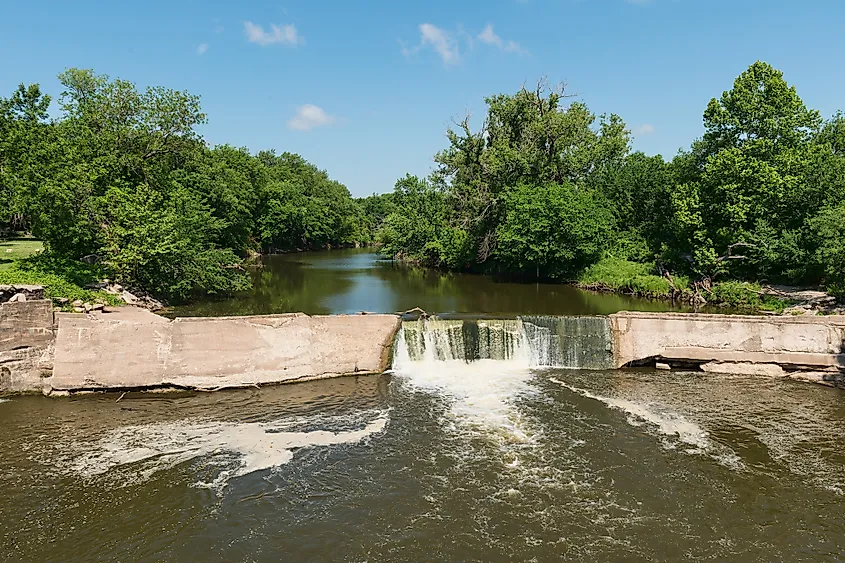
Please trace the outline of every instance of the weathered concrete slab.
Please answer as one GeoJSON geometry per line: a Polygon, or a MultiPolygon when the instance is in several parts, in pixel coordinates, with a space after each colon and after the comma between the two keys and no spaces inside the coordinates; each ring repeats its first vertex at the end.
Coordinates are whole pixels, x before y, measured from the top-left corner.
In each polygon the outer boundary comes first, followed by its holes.
{"type": "Polygon", "coordinates": [[[171,346],[163,379],[165,383],[172,385],[209,388],[283,382],[316,374],[312,366],[311,333],[311,318],[302,314],[287,314],[252,317],[198,318],[178,318],[171,325],[171,346]]]}
{"type": "Polygon", "coordinates": [[[44,376],[49,375],[53,360],[54,324],[52,303],[49,299],[22,302],[0,303],[0,392],[19,392],[38,391],[42,389],[44,376]]]}
{"type": "Polygon", "coordinates": [[[27,346],[40,345],[53,339],[53,324],[54,324],[52,303],[49,299],[23,302],[0,303],[0,350],[5,350],[27,346]]]}
{"type": "Polygon", "coordinates": [[[210,389],[277,383],[358,373],[377,373],[387,369],[388,354],[400,319],[394,315],[347,315],[312,317],[300,313],[249,317],[181,318],[171,321],[148,312],[87,315],[59,314],[54,375],[49,384],[57,390],[170,386],[210,389]]]}
{"type": "Polygon", "coordinates": [[[713,315],[670,313],[635,313],[625,312],[611,315],[615,363],[617,367],[649,358],[660,358],[741,363],[746,362],[773,363],[784,365],[821,366],[845,366],[845,316],[813,317],[764,317],[733,315],[713,315]]]}
{"type": "Polygon", "coordinates": [[[85,315],[70,313],[57,313],[58,326],[54,369],[50,384],[54,389],[130,388],[162,385],[170,344],[171,333],[169,320],[142,309],[130,308],[121,308],[118,312],[94,315],[85,315]]]}

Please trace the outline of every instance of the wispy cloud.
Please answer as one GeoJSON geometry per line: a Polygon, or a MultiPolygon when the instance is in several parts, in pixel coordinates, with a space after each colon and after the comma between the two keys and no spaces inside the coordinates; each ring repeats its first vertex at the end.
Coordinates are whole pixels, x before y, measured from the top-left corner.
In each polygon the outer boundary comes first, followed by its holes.
{"type": "Polygon", "coordinates": [[[449,32],[430,23],[424,23],[419,26],[420,38],[420,44],[412,48],[403,47],[403,53],[407,56],[418,52],[425,47],[430,47],[437,53],[446,65],[457,63],[460,59],[459,47],[457,41],[449,32]]]}
{"type": "Polygon", "coordinates": [[[263,46],[278,44],[293,46],[304,44],[304,38],[299,35],[295,26],[290,24],[282,25],[271,24],[270,29],[266,31],[262,26],[249,21],[244,21],[244,28],[248,41],[263,46]]]}
{"type": "Polygon", "coordinates": [[[509,40],[504,40],[498,35],[495,32],[492,24],[488,24],[477,37],[478,40],[485,44],[494,46],[506,52],[521,53],[521,54],[526,52],[517,41],[509,40]]]}
{"type": "Polygon", "coordinates": [[[309,104],[298,107],[295,116],[288,121],[288,127],[295,130],[307,131],[317,127],[330,125],[336,121],[335,117],[326,113],[323,109],[315,105],[309,104]]]}
{"type": "Polygon", "coordinates": [[[209,45],[206,43],[202,43],[197,47],[196,51],[198,55],[202,55],[206,53],[209,49],[209,45]]]}
{"type": "Polygon", "coordinates": [[[652,135],[655,131],[655,127],[651,124],[646,123],[639,126],[634,129],[634,133],[638,135],[652,135]]]}

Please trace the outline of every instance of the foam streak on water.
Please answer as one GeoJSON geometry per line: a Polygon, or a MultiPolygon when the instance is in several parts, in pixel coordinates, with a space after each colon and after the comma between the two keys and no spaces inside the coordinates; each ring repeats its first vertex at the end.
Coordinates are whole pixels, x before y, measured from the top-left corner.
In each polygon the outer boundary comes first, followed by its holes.
{"type": "MultiPolygon", "coordinates": [[[[741,469],[744,465],[735,452],[716,443],[711,440],[707,431],[699,425],[679,413],[662,408],[657,405],[638,402],[626,399],[602,396],[581,388],[575,387],[555,378],[549,378],[549,380],[579,395],[601,402],[609,407],[626,413],[628,423],[633,426],[640,426],[647,425],[666,437],[675,438],[681,443],[691,447],[685,450],[689,453],[701,453],[710,455],[722,464],[735,469],[741,469]]],[[[674,449],[675,444],[671,442],[663,442],[668,447],[674,449]]]]}
{"type": "Polygon", "coordinates": [[[145,480],[159,472],[189,461],[205,458],[212,464],[226,467],[210,485],[220,489],[229,479],[280,466],[290,462],[297,448],[338,445],[357,442],[384,429],[388,421],[387,413],[379,413],[360,428],[341,431],[316,430],[312,431],[290,431],[293,424],[301,421],[277,421],[265,423],[248,423],[194,420],[122,427],[112,430],[94,444],[75,443],[73,448],[81,452],[70,464],[72,470],[83,477],[92,478],[123,467],[126,471],[121,474],[126,482],[145,480]]]}

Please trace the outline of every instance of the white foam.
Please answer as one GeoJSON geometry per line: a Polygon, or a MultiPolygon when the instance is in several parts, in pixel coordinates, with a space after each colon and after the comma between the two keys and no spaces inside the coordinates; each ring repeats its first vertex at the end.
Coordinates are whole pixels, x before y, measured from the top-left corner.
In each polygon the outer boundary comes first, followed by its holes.
{"type": "Polygon", "coordinates": [[[1,398],[0,399],[0,403],[4,403],[9,402],[11,401],[9,399],[1,398]]]}
{"type": "MultiPolygon", "coordinates": [[[[599,401],[611,408],[623,411],[627,414],[627,422],[633,426],[639,426],[648,425],[664,436],[676,438],[680,442],[692,447],[686,453],[707,453],[722,464],[739,470],[743,465],[739,457],[730,448],[724,448],[712,442],[707,431],[696,423],[689,420],[680,413],[660,408],[655,405],[633,401],[622,398],[607,397],[595,394],[587,390],[572,386],[556,378],[549,378],[549,380],[587,398],[599,401]]],[[[664,444],[670,448],[674,448],[675,444],[668,442],[664,444]]]]}
{"type": "Polygon", "coordinates": [[[295,449],[357,442],[384,429],[388,421],[387,413],[381,413],[360,429],[336,432],[324,430],[301,432],[287,431],[292,425],[290,421],[276,421],[268,423],[248,423],[188,420],[184,421],[121,427],[111,431],[93,444],[74,444],[82,452],[71,463],[71,469],[79,475],[89,478],[107,473],[117,468],[131,466],[136,478],[147,479],[156,473],[195,459],[210,456],[209,464],[226,466],[213,483],[199,485],[224,486],[229,479],[280,466],[291,461],[295,449]]]}
{"type": "Polygon", "coordinates": [[[530,433],[526,431],[520,414],[512,402],[515,397],[534,390],[527,382],[532,378],[527,356],[509,360],[479,360],[471,362],[460,360],[437,360],[427,354],[420,362],[411,360],[406,347],[403,332],[400,330],[394,355],[393,372],[414,387],[446,396],[450,402],[450,413],[463,423],[500,431],[500,436],[509,441],[530,441],[530,433]]]}

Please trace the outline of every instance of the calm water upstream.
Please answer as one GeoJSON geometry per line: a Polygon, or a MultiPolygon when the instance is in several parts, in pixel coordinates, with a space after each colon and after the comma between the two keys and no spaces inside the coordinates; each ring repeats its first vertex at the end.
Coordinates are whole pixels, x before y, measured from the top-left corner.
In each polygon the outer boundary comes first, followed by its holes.
{"type": "MultiPolygon", "coordinates": [[[[482,360],[464,362],[455,322],[407,323],[398,336],[392,373],[218,393],[97,395],[58,399],[30,396],[0,398],[0,546],[0,561],[336,561],[340,562],[409,561],[842,561],[845,557],[845,392],[770,378],[642,370],[588,371],[533,368],[525,347],[544,341],[538,324],[530,333],[517,333],[521,320],[479,323],[475,332],[482,360]]],[[[303,311],[403,310],[415,305],[435,311],[518,313],[608,312],[637,302],[594,296],[558,286],[524,286],[405,270],[374,262],[372,254],[346,252],[273,258],[255,294],[194,308],[192,313],[303,311]]]]}
{"type": "Polygon", "coordinates": [[[420,307],[428,312],[506,315],[529,314],[568,315],[609,314],[623,310],[666,311],[679,309],[666,302],[632,298],[618,295],[587,292],[567,285],[499,282],[488,276],[446,273],[422,268],[414,268],[383,259],[371,249],[348,249],[263,257],[263,269],[253,272],[254,289],[228,300],[206,302],[175,308],[172,313],[179,316],[218,316],[274,313],[300,311],[309,314],[352,313],[363,311],[393,313],[420,307]]]}

